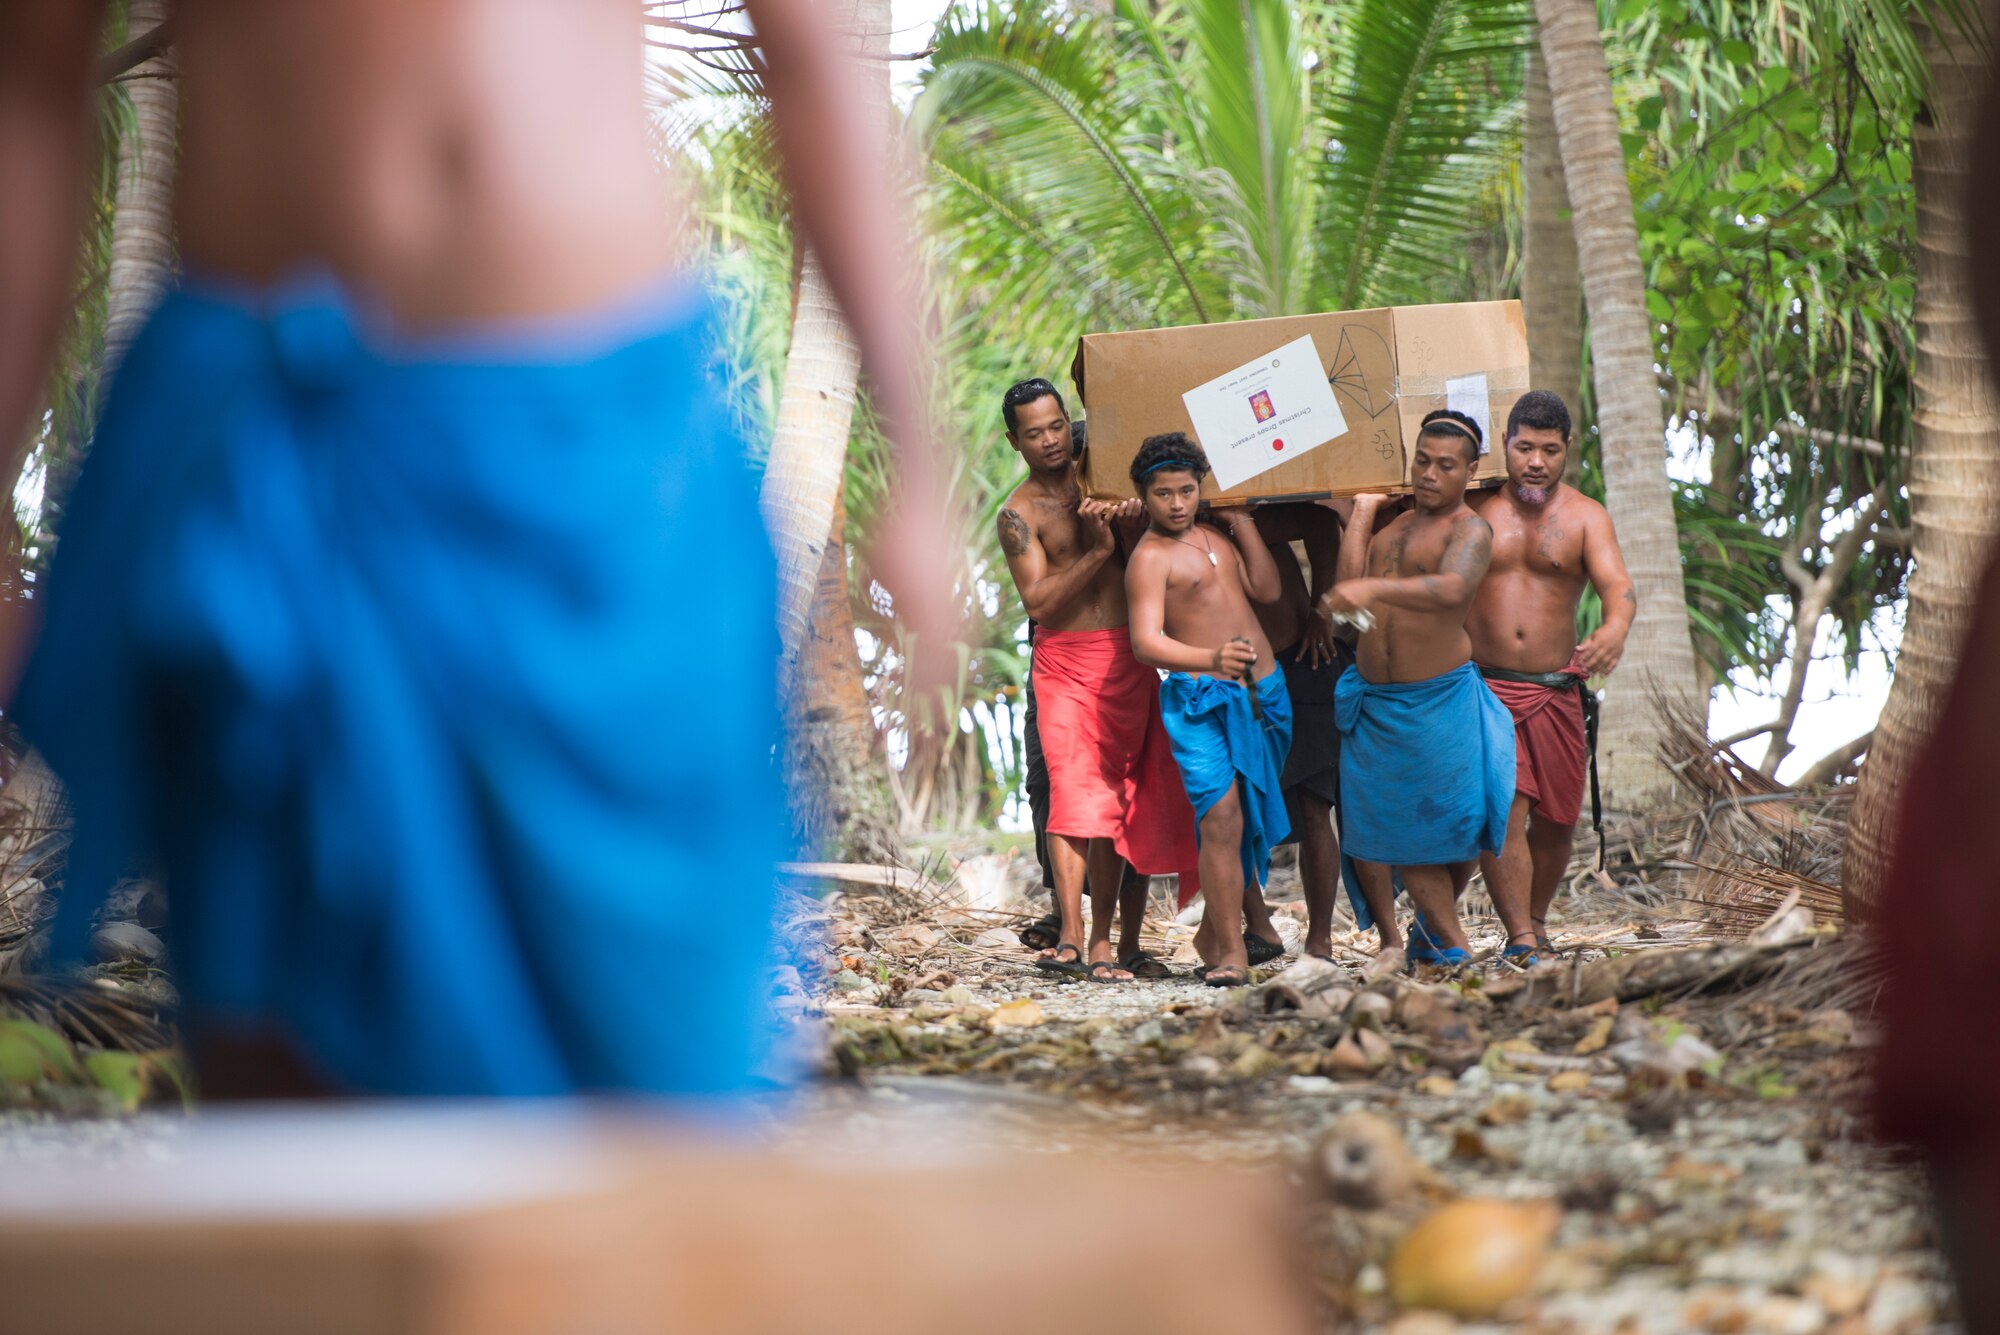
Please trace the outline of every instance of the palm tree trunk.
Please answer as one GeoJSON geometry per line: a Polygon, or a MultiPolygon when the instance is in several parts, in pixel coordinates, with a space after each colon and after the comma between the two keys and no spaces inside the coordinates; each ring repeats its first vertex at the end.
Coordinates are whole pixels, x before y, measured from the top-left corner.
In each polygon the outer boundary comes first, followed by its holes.
{"type": "MultiPolygon", "coordinates": [[[[173,53],[169,47],[123,76],[133,115],[120,139],[106,296],[105,345],[102,366],[106,378],[113,374],[133,339],[174,281],[175,255],[172,208],[178,137],[177,79],[173,53]]],[[[62,807],[60,784],[38,752],[30,749],[21,757],[5,783],[6,800],[33,814],[62,807]]],[[[157,29],[168,18],[168,0],[130,0],[127,17],[129,35],[136,39],[157,29]]],[[[69,457],[47,483],[50,508],[58,511],[80,460],[69,457]]]]}
{"type": "Polygon", "coordinates": [[[1668,715],[1701,716],[1679,549],[1666,470],[1664,430],[1634,214],[1595,4],[1590,0],[1535,0],[1564,173],[1574,210],[1574,227],[1592,339],[1593,376],[1607,504],[1638,592],[1638,609],[1621,668],[1607,691],[1599,757],[1609,804],[1634,811],[1667,793],[1672,777],[1659,755],[1668,715]]]}
{"type": "MultiPolygon", "coordinates": [[[[134,117],[120,143],[107,292],[105,370],[113,372],[146,319],[174,281],[175,254],[172,201],[177,156],[178,96],[172,48],[133,69],[124,82],[134,117]]],[[[128,29],[136,38],[166,21],[169,8],[167,0],[129,0],[128,29]]]]}
{"type": "MultiPolygon", "coordinates": [[[[1522,294],[1529,349],[1531,386],[1560,394],[1574,416],[1581,411],[1582,291],[1576,237],[1554,122],[1552,99],[1542,56],[1532,47],[1527,54],[1525,75],[1526,109],[1522,148],[1523,216],[1523,263],[1522,294]]],[[[1579,470],[1579,450],[1571,450],[1566,474],[1573,482],[1579,470]]]]}
{"type": "Polygon", "coordinates": [[[1843,890],[1851,913],[1864,914],[1888,872],[1897,798],[1909,765],[1928,738],[1958,664],[1959,651],[1977,603],[1980,578],[2000,521],[2000,397],[1990,376],[1973,300],[1967,260],[1975,241],[1964,204],[1974,166],[1971,144],[1986,61],[1973,40],[1947,19],[1938,30],[1918,32],[1933,87],[1925,110],[1914,126],[1914,180],[1917,203],[1916,355],[1912,374],[1915,414],[1908,485],[1914,532],[1906,617],[1892,685],[1861,773],[1843,871],[1843,890]]]}
{"type": "MultiPolygon", "coordinates": [[[[778,622],[781,638],[781,680],[790,719],[788,770],[798,833],[809,846],[845,845],[846,851],[874,860],[888,860],[901,852],[880,782],[881,754],[863,686],[848,597],[841,490],[860,373],[859,347],[847,328],[817,258],[807,247],[797,271],[792,332],[774,437],[762,488],[762,507],[778,560],[778,622]]],[[[855,0],[848,13],[863,59],[878,63],[881,77],[868,85],[880,104],[872,108],[886,139],[892,122],[886,62],[891,21],[889,0],[855,0]]]]}
{"type": "Polygon", "coordinates": [[[844,504],[836,491],[833,526],[823,556],[791,699],[787,768],[798,840],[803,847],[826,850],[846,860],[879,863],[902,862],[906,852],[888,796],[882,735],[876,727],[857,652],[846,559],[844,504]]]}
{"type": "Polygon", "coordinates": [[[774,436],[762,486],[761,504],[778,560],[778,621],[782,645],[781,683],[790,692],[805,645],[811,609],[828,546],[844,472],[844,462],[858,390],[859,351],[815,256],[808,249],[798,275],[794,318],[774,436]]]}

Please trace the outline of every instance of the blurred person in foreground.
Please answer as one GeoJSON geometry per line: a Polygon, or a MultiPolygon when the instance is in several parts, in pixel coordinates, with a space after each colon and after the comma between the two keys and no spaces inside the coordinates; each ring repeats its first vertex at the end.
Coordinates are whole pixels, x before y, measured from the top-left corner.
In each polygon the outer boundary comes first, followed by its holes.
{"type": "Polygon", "coordinates": [[[1473,507],[1493,531],[1492,559],[1466,621],[1474,662],[1515,722],[1516,782],[1503,851],[1481,854],[1485,879],[1509,937],[1502,958],[1526,968],[1555,947],[1547,935],[1547,914],[1568,866],[1589,764],[1587,679],[1616,669],[1638,605],[1609,514],[1602,505],[1562,481],[1573,434],[1568,406],[1553,392],[1532,389],[1515,403],[1508,416],[1503,447],[1506,484],[1473,507]],[[1577,610],[1586,586],[1596,589],[1603,611],[1602,625],[1580,643],[1576,631],[1577,610]]]}
{"type": "MultiPolygon", "coordinates": [[[[783,854],[783,795],[770,758],[778,737],[773,567],[743,446],[705,373],[713,335],[682,192],[659,167],[647,129],[640,8],[620,0],[530,6],[497,0],[337,0],[311,5],[182,0],[173,37],[184,91],[176,228],[187,281],[162,304],[124,362],[68,511],[17,716],[71,793],[77,822],[56,951],[77,954],[102,891],[146,858],[169,884],[172,959],[202,1085],[211,1096],[331,1093],[541,1095],[606,1089],[728,1098],[759,1087],[773,936],[772,862],[783,854]]],[[[907,503],[879,558],[920,641],[950,625],[946,587],[906,572],[939,565],[946,519],[935,463],[919,448],[916,329],[906,318],[887,152],[838,37],[803,0],[750,0],[796,209],[846,310],[901,453],[907,503]]],[[[21,0],[0,18],[0,431],[21,442],[72,288],[94,128],[91,102],[101,5],[21,0]]]]}
{"type": "MultiPolygon", "coordinates": [[[[2000,1330],[2000,1148],[2000,1069],[1977,1036],[2000,1028],[2000,994],[1994,988],[1992,952],[2000,937],[2000,894],[1994,893],[2000,851],[2000,653],[2000,554],[1993,556],[1977,591],[1957,673],[1925,747],[1911,767],[1899,794],[1893,863],[1870,917],[1882,941],[1889,976],[1882,997],[1884,1040],[1875,1046],[1875,1111],[1882,1134],[1917,1147],[1929,1170],[1941,1243],[1954,1272],[1963,1327],[1976,1333],[2000,1330]]],[[[1993,374],[2000,382],[2000,252],[1990,245],[1966,245],[1973,300],[1993,374]]],[[[1977,131],[1961,162],[2000,162],[2000,55],[1995,56],[1977,131]]],[[[1966,223],[1975,228],[2000,213],[2000,173],[1971,171],[1966,223]]]]}

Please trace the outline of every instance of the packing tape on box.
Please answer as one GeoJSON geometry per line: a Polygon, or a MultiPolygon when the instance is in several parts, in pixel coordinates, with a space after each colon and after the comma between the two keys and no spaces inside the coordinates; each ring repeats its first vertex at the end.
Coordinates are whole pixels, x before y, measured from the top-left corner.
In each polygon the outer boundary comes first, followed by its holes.
{"type": "Polygon", "coordinates": [[[1529,388],[1529,371],[1527,366],[1510,366],[1455,376],[1397,376],[1394,381],[1394,396],[1404,409],[1414,408],[1427,412],[1433,409],[1446,408],[1462,412],[1479,424],[1481,436],[1480,453],[1489,453],[1496,435],[1495,424],[1491,419],[1492,402],[1497,399],[1511,404],[1522,396],[1529,388]]]}
{"type": "Polygon", "coordinates": [[[1521,365],[1451,376],[1396,376],[1392,378],[1392,396],[1401,401],[1431,398],[1445,400],[1456,388],[1462,395],[1476,388],[1471,382],[1482,382],[1487,397],[1508,396],[1517,398],[1526,393],[1530,386],[1529,367],[1521,365]]]}

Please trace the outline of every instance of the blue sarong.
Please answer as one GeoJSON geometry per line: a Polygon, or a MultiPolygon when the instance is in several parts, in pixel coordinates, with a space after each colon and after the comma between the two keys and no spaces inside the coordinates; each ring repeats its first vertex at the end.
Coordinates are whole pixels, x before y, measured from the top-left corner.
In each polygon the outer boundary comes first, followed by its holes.
{"type": "Polygon", "coordinates": [[[166,877],[172,964],[191,1028],[277,1035],[337,1087],[388,1094],[540,1095],[599,1089],[730,1097],[756,1088],[768,1050],[775,860],[785,855],[784,795],[771,761],[777,736],[773,567],[741,438],[707,376],[712,317],[697,288],[656,292],[630,310],[419,342],[376,334],[331,282],[252,293],[202,287],[170,295],[127,356],[61,530],[41,637],[18,701],[19,722],[67,786],[77,819],[56,950],[78,954],[105,890],[144,861],[166,877]]]}
{"type": "Polygon", "coordinates": [[[1289,828],[1280,780],[1290,742],[1293,714],[1282,671],[1276,669],[1257,682],[1257,697],[1263,713],[1261,724],[1252,711],[1248,690],[1240,683],[1178,672],[1168,675],[1160,684],[1163,719],[1197,822],[1197,843],[1200,819],[1241,779],[1243,831],[1240,848],[1245,886],[1268,883],[1272,847],[1286,838],[1289,828]]]}
{"type": "Polygon", "coordinates": [[[1485,684],[1476,667],[1469,663],[1430,679],[1405,683],[1370,683],[1351,665],[1336,687],[1336,721],[1343,734],[1341,780],[1342,837],[1350,857],[1399,867],[1440,865],[1474,860],[1482,850],[1498,854],[1505,836],[1515,777],[1514,732],[1511,715],[1485,684]]]}

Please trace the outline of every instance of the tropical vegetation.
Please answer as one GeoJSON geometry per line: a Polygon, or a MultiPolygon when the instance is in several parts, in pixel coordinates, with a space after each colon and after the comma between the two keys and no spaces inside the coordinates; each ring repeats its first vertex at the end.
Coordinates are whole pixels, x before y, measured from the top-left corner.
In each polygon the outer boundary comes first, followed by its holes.
{"type": "MultiPolygon", "coordinates": [[[[1632,767],[1618,779],[1635,798],[1657,786],[1647,753],[1658,698],[1695,710],[1730,681],[1770,690],[1771,721],[1734,741],[1772,773],[1790,754],[1801,701],[1864,653],[1898,653],[1898,683],[1879,728],[1811,769],[1818,780],[1865,774],[1852,879],[1872,882],[1885,847],[1882,795],[1923,734],[1953,662],[1960,615],[2000,512],[1991,477],[2000,423],[1956,296],[1953,231],[1972,63],[1986,39],[1964,0],[1121,0],[956,0],[923,53],[891,52],[887,3],[851,5],[860,47],[876,57],[924,54],[923,73],[882,111],[907,157],[934,328],[936,414],[966,518],[963,671],[943,699],[908,698],[899,678],[906,644],[866,556],[892,470],[851,359],[838,359],[839,324],[791,232],[762,117],[755,46],[729,8],[650,0],[664,56],[658,86],[661,153],[695,183],[727,322],[727,382],[754,439],[786,441],[770,481],[800,506],[778,541],[794,575],[786,622],[797,732],[848,789],[801,837],[882,851],[921,831],[991,823],[1016,799],[1024,625],[992,536],[992,513],[1020,472],[999,425],[998,393],[1015,378],[1063,372],[1081,332],[1426,301],[1525,298],[1537,374],[1579,400],[1579,483],[1610,504],[1651,592],[1608,723],[1632,767]]],[[[52,384],[33,463],[58,479],[86,447],[102,369],[115,357],[120,320],[171,268],[171,242],[146,212],[171,170],[171,79],[126,77],[105,100],[106,148],[75,326],[52,384]]],[[[28,513],[21,543],[43,548],[60,512],[28,513]]],[[[131,0],[131,38],[158,19],[158,0],[131,0]]]]}

